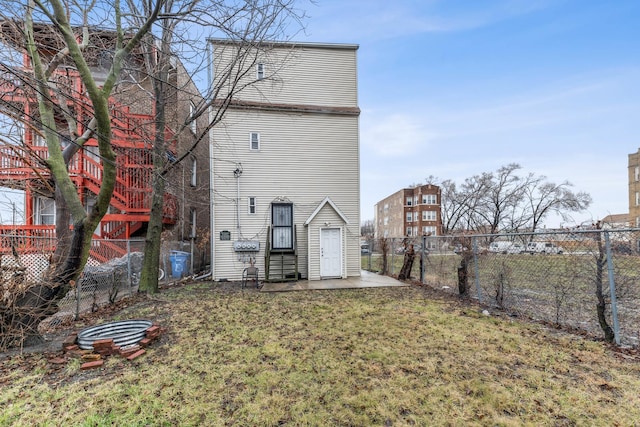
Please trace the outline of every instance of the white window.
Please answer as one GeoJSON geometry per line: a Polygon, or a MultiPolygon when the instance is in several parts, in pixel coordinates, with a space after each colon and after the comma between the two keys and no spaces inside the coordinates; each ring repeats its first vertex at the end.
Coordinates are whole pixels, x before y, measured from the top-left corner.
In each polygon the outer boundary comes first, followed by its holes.
{"type": "Polygon", "coordinates": [[[407,212],[406,216],[406,220],[407,222],[411,222],[412,220],[412,212],[407,212]]]}
{"type": "Polygon", "coordinates": [[[256,197],[251,196],[249,197],[248,198],[248,213],[251,214],[256,214],[256,197]]]}
{"type": "Polygon", "coordinates": [[[260,134],[256,132],[251,132],[250,135],[250,150],[255,151],[261,150],[260,149],[260,134]]]}
{"type": "Polygon", "coordinates": [[[640,227],[640,217],[636,217],[635,223],[635,227],[637,228],[640,227]]]}
{"type": "Polygon", "coordinates": [[[434,236],[437,235],[437,227],[435,226],[423,226],[422,229],[423,234],[428,235],[434,236]]]}
{"type": "Polygon", "coordinates": [[[36,225],[55,225],[55,203],[53,199],[39,197],[35,199],[36,205],[36,225]]]}
{"type": "Polygon", "coordinates": [[[256,78],[257,80],[261,80],[264,79],[266,74],[265,65],[264,63],[258,63],[256,66],[256,78]]]}
{"type": "Polygon", "coordinates": [[[407,227],[406,230],[406,236],[412,236],[412,227],[407,227]]]}
{"type": "Polygon", "coordinates": [[[190,126],[190,130],[195,134],[197,130],[197,123],[195,117],[194,118],[195,114],[196,107],[194,103],[190,101],[190,113],[189,118],[191,121],[189,125],[190,126]]]}
{"type": "Polygon", "coordinates": [[[425,204],[437,204],[437,195],[433,194],[426,194],[422,196],[422,203],[425,204]]]}
{"type": "Polygon", "coordinates": [[[635,181],[640,181],[640,166],[635,166],[634,175],[635,181]]]}
{"type": "Polygon", "coordinates": [[[197,184],[197,159],[193,158],[192,161],[191,175],[190,184],[194,188],[197,184]]]}
{"type": "Polygon", "coordinates": [[[388,225],[389,221],[389,218],[388,217],[384,217],[383,219],[383,223],[385,226],[388,225]]]}
{"type": "Polygon", "coordinates": [[[436,221],[437,219],[437,215],[436,211],[422,211],[422,220],[425,221],[436,221]]]}
{"type": "Polygon", "coordinates": [[[38,133],[34,131],[33,134],[33,145],[36,146],[42,146],[42,147],[46,146],[46,140],[38,133]]]}
{"type": "Polygon", "coordinates": [[[413,205],[416,206],[418,205],[418,196],[414,196],[413,199],[413,205]]]}
{"type": "Polygon", "coordinates": [[[406,205],[408,206],[412,206],[412,197],[406,197],[406,205]]]}
{"type": "Polygon", "coordinates": [[[638,206],[640,205],[640,192],[636,192],[635,195],[635,205],[638,206]]]}

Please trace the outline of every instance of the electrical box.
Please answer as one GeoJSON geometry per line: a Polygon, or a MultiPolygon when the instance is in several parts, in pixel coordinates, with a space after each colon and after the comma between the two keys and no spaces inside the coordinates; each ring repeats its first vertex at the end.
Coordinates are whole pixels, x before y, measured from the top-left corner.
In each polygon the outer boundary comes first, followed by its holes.
{"type": "Polygon", "coordinates": [[[239,252],[258,252],[260,248],[260,244],[258,240],[241,240],[239,241],[235,241],[233,244],[234,251],[239,252]]]}

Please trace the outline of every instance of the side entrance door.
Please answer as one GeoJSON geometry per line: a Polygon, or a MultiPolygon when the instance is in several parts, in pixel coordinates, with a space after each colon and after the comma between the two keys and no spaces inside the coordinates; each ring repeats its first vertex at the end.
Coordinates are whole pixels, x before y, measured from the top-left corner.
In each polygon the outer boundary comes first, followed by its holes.
{"type": "Polygon", "coordinates": [[[324,228],[320,230],[320,274],[321,278],[335,278],[342,277],[342,261],[341,229],[337,228],[324,228]]]}

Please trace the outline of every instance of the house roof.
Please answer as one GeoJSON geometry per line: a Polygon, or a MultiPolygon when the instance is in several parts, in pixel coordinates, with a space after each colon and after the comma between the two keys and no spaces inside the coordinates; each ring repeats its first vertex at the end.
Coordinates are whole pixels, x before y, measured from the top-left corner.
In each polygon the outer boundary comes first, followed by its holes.
{"type": "MultiPolygon", "coordinates": [[[[312,42],[279,41],[273,41],[263,40],[256,43],[262,46],[277,47],[297,47],[302,48],[306,47],[311,48],[338,49],[359,50],[359,44],[344,43],[334,43],[312,42]]],[[[236,45],[248,42],[242,40],[223,38],[207,38],[207,42],[214,44],[220,44],[236,45]]]]}
{"type": "Polygon", "coordinates": [[[601,220],[602,223],[615,224],[625,223],[629,222],[629,216],[628,212],[623,214],[612,214],[608,215],[601,220]]]}
{"type": "Polygon", "coordinates": [[[317,207],[314,211],[305,222],[303,225],[308,226],[310,223],[326,204],[329,204],[345,223],[349,225],[349,221],[346,217],[330,198],[326,197],[317,207]]]}

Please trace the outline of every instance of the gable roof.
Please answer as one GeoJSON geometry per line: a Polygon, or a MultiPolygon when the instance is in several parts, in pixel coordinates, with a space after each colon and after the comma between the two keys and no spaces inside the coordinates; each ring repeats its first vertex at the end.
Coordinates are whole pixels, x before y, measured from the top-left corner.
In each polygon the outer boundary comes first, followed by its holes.
{"type": "Polygon", "coordinates": [[[329,204],[345,223],[349,225],[349,221],[346,217],[330,198],[326,197],[317,207],[314,211],[305,222],[303,226],[308,226],[310,223],[326,204],[329,204]]]}

